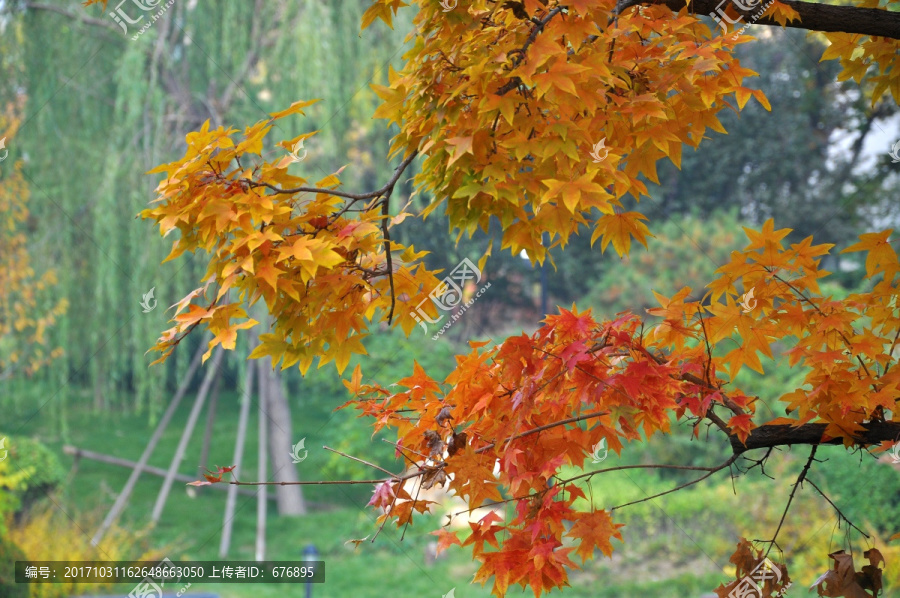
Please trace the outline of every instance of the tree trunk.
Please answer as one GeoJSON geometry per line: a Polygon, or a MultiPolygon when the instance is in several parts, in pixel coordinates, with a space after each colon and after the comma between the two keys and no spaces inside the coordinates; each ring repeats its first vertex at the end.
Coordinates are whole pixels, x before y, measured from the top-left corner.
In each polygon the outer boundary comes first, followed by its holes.
{"type": "MultiPolygon", "coordinates": [[[[269,360],[266,360],[266,372],[269,377],[267,402],[266,400],[269,429],[269,446],[273,470],[273,481],[296,482],[299,478],[293,456],[293,444],[301,439],[293,439],[290,407],[286,396],[280,371],[272,371],[269,360]]],[[[301,485],[279,485],[275,487],[277,504],[279,515],[288,516],[305,515],[307,511],[301,485]]],[[[299,452],[301,456],[306,454],[304,449],[299,452]]]]}
{"type": "MultiPolygon", "coordinates": [[[[246,367],[245,385],[242,392],[239,422],[232,463],[234,467],[234,477],[239,479],[249,417],[254,378],[254,371],[258,369],[257,365],[249,360],[246,367]]],[[[239,486],[229,484],[223,526],[223,531],[220,542],[219,557],[222,559],[226,558],[230,545],[239,486]]],[[[251,349],[254,344],[254,336],[251,331],[251,349]]],[[[264,487],[256,490],[268,492],[268,488],[264,487]]]]}
{"type": "Polygon", "coordinates": [[[208,409],[206,425],[200,460],[199,467],[204,469],[208,468],[208,461],[211,442],[217,405],[222,377],[221,375],[215,378],[209,405],[208,409]]]}
{"type": "MultiPolygon", "coordinates": [[[[266,441],[268,426],[266,422],[268,409],[267,402],[269,381],[266,364],[261,359],[257,364],[259,369],[258,390],[258,404],[259,408],[258,419],[258,457],[257,476],[259,481],[268,481],[268,471],[266,441]]],[[[256,561],[261,562],[265,560],[266,534],[267,504],[261,487],[257,496],[257,522],[255,552],[256,561]]]]}

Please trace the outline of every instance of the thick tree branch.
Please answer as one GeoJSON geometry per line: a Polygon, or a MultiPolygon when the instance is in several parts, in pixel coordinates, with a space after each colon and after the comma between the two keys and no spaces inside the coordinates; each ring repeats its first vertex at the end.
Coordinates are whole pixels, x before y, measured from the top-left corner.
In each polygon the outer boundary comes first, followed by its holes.
{"type": "MultiPolygon", "coordinates": [[[[753,430],[748,438],[745,446],[736,436],[731,436],[730,440],[733,451],[738,454],[754,449],[780,446],[803,445],[838,444],[843,442],[842,438],[835,438],[823,441],[826,424],[816,423],[794,427],[790,425],[778,425],[762,426],[753,430]]],[[[856,444],[868,446],[894,440],[900,437],[900,422],[871,422],[862,425],[863,429],[855,435],[856,444]]]]}
{"type": "MultiPolygon", "coordinates": [[[[900,39],[900,12],[892,12],[884,10],[845,6],[830,5],[793,0],[779,0],[785,5],[795,10],[800,16],[800,20],[787,23],[787,27],[823,32],[841,32],[900,39]]],[[[687,10],[693,13],[706,15],[715,12],[720,5],[723,10],[731,3],[726,0],[724,5],[721,0],[691,0],[687,10]]],[[[632,0],[625,5],[647,5],[660,4],[665,5],[677,12],[686,6],[684,0],[632,0]]],[[[769,15],[754,22],[756,24],[781,27],[769,15]]]]}

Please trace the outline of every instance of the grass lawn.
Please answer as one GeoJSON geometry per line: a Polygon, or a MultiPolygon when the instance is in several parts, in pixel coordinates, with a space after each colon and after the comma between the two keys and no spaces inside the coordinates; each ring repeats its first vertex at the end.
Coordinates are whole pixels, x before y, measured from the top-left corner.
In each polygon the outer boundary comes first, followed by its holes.
{"type": "MultiPolygon", "coordinates": [[[[425,547],[443,520],[437,516],[418,516],[401,541],[401,530],[386,526],[375,543],[365,542],[355,549],[345,542],[375,534],[375,512],[364,508],[372,489],[365,485],[304,487],[306,500],[328,507],[315,509],[307,517],[278,518],[274,502],[269,502],[266,560],[301,560],[304,547],[313,543],[325,562],[326,582],[312,587],[315,598],[400,596],[440,598],[455,587],[455,598],[490,596],[490,587],[469,584],[478,565],[466,557],[467,550],[453,547],[431,565],[425,565],[425,547]]],[[[563,595],[574,598],[597,597],[691,598],[704,595],[726,578],[714,563],[677,559],[667,541],[647,536],[646,528],[626,528],[627,547],[617,542],[613,561],[598,552],[596,560],[571,575],[571,586],[563,595]]],[[[184,483],[175,482],[159,525],[149,530],[150,515],[163,479],[143,474],[119,523],[127,529],[147,532],[147,541],[175,560],[221,561],[218,556],[226,493],[202,487],[190,495],[184,483]]],[[[69,408],[69,439],[54,436],[41,418],[34,418],[18,433],[38,437],[57,453],[68,469],[74,458],[62,453],[64,444],[137,461],[153,431],[146,418],[109,412],[100,414],[69,408]]],[[[104,516],[123,486],[131,470],[82,458],[68,483],[58,491],[55,500],[77,521],[104,516]]],[[[294,437],[306,437],[307,459],[297,466],[302,480],[324,479],[323,469],[331,455],[320,446],[336,442],[325,434],[338,418],[352,418],[354,414],[312,408],[294,410],[294,437]]],[[[231,466],[239,410],[236,393],[223,392],[219,400],[209,463],[231,466]]],[[[210,592],[226,598],[304,596],[303,584],[193,584],[188,592],[210,592]]],[[[239,496],[229,560],[254,560],[256,498],[239,496]]],[[[187,396],[149,463],[165,469],[173,455],[188,415],[193,394],[187,396]]],[[[241,479],[255,480],[257,440],[256,409],[252,410],[241,479]]],[[[199,421],[179,471],[190,475],[198,472],[205,415],[199,421]]],[[[517,586],[508,595],[533,595],[517,586]]],[[[89,536],[96,528],[96,522],[82,525],[89,536]]],[[[633,473],[630,480],[651,484],[633,473]]],[[[126,593],[132,588],[121,585],[116,590],[126,593]]]]}

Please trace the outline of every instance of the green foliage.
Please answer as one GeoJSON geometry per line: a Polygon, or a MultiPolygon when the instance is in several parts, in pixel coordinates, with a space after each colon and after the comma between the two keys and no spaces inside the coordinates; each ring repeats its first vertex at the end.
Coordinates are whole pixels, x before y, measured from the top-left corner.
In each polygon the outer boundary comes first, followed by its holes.
{"type": "MultiPolygon", "coordinates": [[[[7,445],[9,459],[5,463],[12,467],[12,471],[20,472],[20,480],[11,492],[18,504],[15,510],[25,512],[37,501],[56,488],[65,479],[65,472],[56,454],[39,441],[35,439],[22,436],[7,436],[7,445]]],[[[0,504],[0,513],[4,510],[0,504]]],[[[4,437],[4,433],[0,433],[0,437],[4,437]]]]}
{"type": "MultiPolygon", "coordinates": [[[[178,10],[179,25],[172,32],[156,25],[137,40],[94,35],[96,28],[52,11],[16,3],[7,13],[8,25],[0,36],[0,57],[11,66],[0,75],[0,107],[26,89],[30,134],[16,141],[15,155],[29,154],[26,173],[40,173],[40,193],[33,194],[31,238],[42,259],[55,264],[59,273],[59,295],[70,300],[69,314],[49,336],[53,345],[68,349],[58,368],[38,375],[55,387],[43,415],[64,426],[66,405],[88,388],[94,408],[126,408],[157,416],[186,369],[194,348],[187,343],[172,358],[176,361],[164,370],[146,368],[152,358],[145,355],[172,313],[165,309],[190,290],[205,270],[199,259],[159,266],[169,249],[152,230],[132,217],[151,199],[153,184],[144,173],[181,145],[184,135],[210,117],[214,124],[248,122],[294,101],[298,95],[323,98],[308,120],[297,120],[285,137],[321,128],[302,167],[323,176],[366,153],[367,168],[347,168],[344,182],[351,191],[376,180],[380,186],[395,168],[386,159],[391,131],[370,119],[378,101],[368,83],[386,83],[388,63],[398,67],[411,14],[399,18],[397,31],[359,31],[360,18],[369,0],[266,2],[256,15],[256,3],[192,3],[178,10]],[[139,301],[153,286],[158,307],[143,314],[139,301]],[[58,72],[70,73],[73,93],[59,95],[58,72]],[[151,59],[159,35],[168,48],[159,61],[151,59]],[[253,18],[267,34],[254,38],[253,18]],[[68,215],[64,225],[56,218],[61,211],[68,215]],[[62,166],[72,156],[79,156],[77,163],[62,166]]],[[[29,404],[16,393],[0,391],[0,405],[29,404]]],[[[243,367],[239,360],[228,360],[228,374],[236,379],[243,367]]]]}
{"type": "Polygon", "coordinates": [[[10,460],[4,459],[0,464],[0,537],[6,532],[9,518],[20,508],[21,502],[19,495],[24,488],[25,482],[30,471],[26,469],[15,472],[10,471],[10,460]]]}
{"type": "Polygon", "coordinates": [[[810,57],[820,56],[825,42],[822,35],[807,35],[804,31],[771,29],[751,44],[741,44],[736,52],[743,66],[760,74],[748,80],[747,87],[763,89],[772,106],[771,112],[752,102],[739,112],[723,111],[720,118],[729,135],[715,135],[695,151],[684,151],[680,170],[668,162],[660,166],[659,177],[662,185],[651,190],[656,206],[665,215],[683,214],[695,209],[704,214],[723,209],[738,209],[746,223],[762,224],[768,217],[775,217],[779,227],[795,229],[791,238],[796,241],[812,234],[817,241],[841,244],[854,242],[861,228],[880,218],[896,218],[897,179],[893,174],[886,148],[875,164],[866,164],[862,147],[875,141],[897,110],[896,102],[884,99],[874,107],[854,80],[835,82],[841,67],[837,61],[816,61],[810,57]]]}
{"type": "MultiPolygon", "coordinates": [[[[445,374],[451,369],[456,347],[445,339],[432,340],[431,335],[425,336],[417,328],[408,340],[393,330],[376,334],[368,339],[367,349],[370,355],[365,358],[364,370],[370,379],[385,384],[411,375],[411,365],[414,360],[424,367],[445,374]]],[[[370,428],[361,424],[354,410],[346,409],[334,413],[329,419],[329,426],[338,440],[333,448],[388,468],[397,466],[393,448],[381,439],[391,439],[388,432],[372,435],[370,428]]],[[[326,367],[309,373],[300,383],[300,389],[322,403],[322,407],[333,409],[351,398],[344,387],[326,367]]],[[[364,465],[331,452],[322,474],[329,478],[346,479],[377,476],[381,474],[364,465]]],[[[365,488],[366,495],[372,490],[365,488]]],[[[354,363],[347,370],[352,371],[354,363]]]]}
{"type": "Polygon", "coordinates": [[[17,584],[15,581],[15,561],[27,559],[24,554],[9,537],[0,531],[0,597],[7,598],[28,598],[29,594],[29,586],[24,584],[17,584]]]}
{"type": "Polygon", "coordinates": [[[10,459],[4,459],[0,464],[0,597],[7,598],[28,598],[28,586],[15,583],[14,564],[16,560],[22,560],[26,558],[22,552],[8,535],[8,523],[11,516],[20,506],[18,493],[24,486],[24,481],[30,471],[22,469],[16,473],[11,472],[11,463],[10,459]]]}
{"type": "Polygon", "coordinates": [[[883,538],[888,538],[900,531],[900,472],[897,465],[891,466],[889,457],[883,457],[883,461],[878,461],[865,452],[854,454],[840,454],[836,449],[829,452],[827,463],[817,468],[813,478],[818,484],[818,478],[824,478],[824,490],[852,522],[868,532],[873,530],[883,538]]]}
{"type": "Polygon", "coordinates": [[[713,278],[716,269],[727,262],[731,251],[741,248],[745,239],[735,213],[720,213],[712,214],[706,221],[694,216],[674,217],[656,226],[654,230],[655,238],[648,240],[649,251],[636,251],[622,260],[623,264],[604,269],[583,301],[584,305],[594,308],[599,317],[610,317],[617,312],[629,309],[640,315],[643,309],[658,306],[653,291],[669,297],[686,285],[692,287],[695,299],[703,296],[705,284],[713,278]]]}

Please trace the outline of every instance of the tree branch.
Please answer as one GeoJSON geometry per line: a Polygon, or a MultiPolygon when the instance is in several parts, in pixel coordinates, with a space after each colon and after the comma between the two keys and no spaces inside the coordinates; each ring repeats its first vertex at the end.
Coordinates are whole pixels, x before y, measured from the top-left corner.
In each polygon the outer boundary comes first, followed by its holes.
{"type": "MultiPolygon", "coordinates": [[[[797,444],[808,445],[842,444],[843,439],[839,437],[822,441],[826,428],[826,424],[814,423],[796,427],[789,425],[765,425],[752,430],[744,445],[735,435],[729,437],[733,451],[738,454],[754,449],[793,445],[797,444]]],[[[864,429],[854,434],[854,439],[857,444],[866,446],[894,440],[900,435],[900,422],[872,422],[860,425],[864,429]]]]}
{"type": "MultiPolygon", "coordinates": [[[[527,431],[513,436],[503,441],[505,443],[537,433],[558,426],[585,420],[609,414],[609,411],[599,411],[558,421],[531,429],[527,431]]],[[[487,451],[496,446],[496,442],[482,447],[474,451],[476,455],[487,451]]]]}
{"type": "Polygon", "coordinates": [[[767,557],[772,548],[776,543],[778,534],[783,525],[797,490],[805,479],[815,458],[818,445],[814,445],[811,450],[807,461],[793,486],[788,500],[778,525],[771,541],[765,541],[770,545],[764,556],[767,557]]]}
{"type": "MultiPolygon", "coordinates": [[[[720,470],[730,466],[740,455],[735,454],[725,462],[718,466],[710,468],[690,468],[693,469],[707,470],[706,474],[700,477],[663,492],[658,493],[647,497],[609,508],[610,512],[619,509],[651,500],[677,491],[695,484],[708,478],[720,470]]],[[[689,469],[686,467],[678,467],[678,469],[689,469]]]]}
{"type": "Polygon", "coordinates": [[[339,191],[335,189],[331,189],[312,187],[300,187],[289,189],[283,189],[270,184],[257,182],[250,179],[239,179],[239,181],[245,183],[251,188],[256,188],[263,187],[268,188],[276,194],[289,194],[306,193],[327,194],[348,199],[357,200],[371,199],[390,193],[403,172],[415,158],[419,154],[417,149],[400,164],[391,179],[381,188],[377,190],[364,193],[351,193],[339,191]]]}
{"type": "MultiPolygon", "coordinates": [[[[852,6],[839,6],[792,0],[780,0],[781,3],[795,10],[800,16],[800,20],[787,23],[787,27],[823,32],[841,32],[900,39],[900,12],[896,12],[852,6]]],[[[709,14],[716,11],[723,0],[691,0],[688,9],[691,13],[702,14],[709,14]]],[[[664,5],[677,12],[686,6],[684,0],[640,0],[632,4],[664,5]]],[[[768,15],[755,21],[754,25],[781,26],[768,15]]]]}
{"type": "Polygon", "coordinates": [[[837,512],[839,519],[844,521],[851,527],[858,531],[863,536],[868,539],[870,536],[851,522],[837,506],[815,483],[808,479],[804,480],[809,483],[835,510],[837,512]]]}

